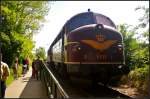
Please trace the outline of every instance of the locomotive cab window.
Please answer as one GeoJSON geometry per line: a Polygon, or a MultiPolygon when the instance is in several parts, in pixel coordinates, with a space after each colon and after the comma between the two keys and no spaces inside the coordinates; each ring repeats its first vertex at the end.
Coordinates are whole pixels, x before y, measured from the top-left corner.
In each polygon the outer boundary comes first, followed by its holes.
{"type": "Polygon", "coordinates": [[[98,24],[102,24],[112,27],[116,29],[116,27],[114,23],[107,17],[103,15],[99,14],[95,14],[96,19],[97,23],[98,24]]]}
{"type": "Polygon", "coordinates": [[[92,24],[96,23],[95,22],[93,18],[93,13],[83,13],[85,14],[76,15],[78,16],[74,17],[69,21],[68,26],[68,30],[70,31],[77,28],[81,26],[92,24]]]}

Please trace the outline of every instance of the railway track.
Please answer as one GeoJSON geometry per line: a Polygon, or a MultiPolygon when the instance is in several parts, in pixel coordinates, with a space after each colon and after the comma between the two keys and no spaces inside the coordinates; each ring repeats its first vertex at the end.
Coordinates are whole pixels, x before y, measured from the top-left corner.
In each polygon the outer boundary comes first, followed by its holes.
{"type": "Polygon", "coordinates": [[[71,76],[71,80],[65,80],[61,77],[55,72],[53,71],[54,76],[56,77],[58,81],[61,85],[70,98],[82,98],[80,97],[85,98],[102,98],[106,97],[111,98],[129,98],[127,99],[131,98],[130,99],[132,98],[128,96],[123,94],[118,91],[115,90],[110,87],[106,86],[103,86],[103,85],[99,83],[98,85],[94,86],[93,87],[89,81],[86,81],[78,78],[72,77],[71,76]]]}
{"type": "Polygon", "coordinates": [[[84,81],[75,79],[73,80],[66,85],[67,87],[68,85],[68,89],[66,91],[68,90],[68,92],[72,92],[73,93],[69,95],[72,97],[75,97],[80,98],[78,97],[93,98],[107,97],[112,98],[132,98],[128,96],[123,94],[118,91],[115,90],[110,87],[106,86],[103,86],[103,85],[99,83],[98,85],[94,86],[92,86],[90,82],[86,81],[84,81]]]}

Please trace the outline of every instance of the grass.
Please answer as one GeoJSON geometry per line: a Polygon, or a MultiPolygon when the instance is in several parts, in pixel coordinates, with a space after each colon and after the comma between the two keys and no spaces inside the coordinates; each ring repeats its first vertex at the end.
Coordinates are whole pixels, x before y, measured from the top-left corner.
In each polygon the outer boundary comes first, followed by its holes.
{"type": "Polygon", "coordinates": [[[13,71],[14,70],[10,69],[10,75],[6,81],[6,84],[7,86],[10,85],[10,84],[14,79],[13,75],[13,71]]]}
{"type": "MultiPolygon", "coordinates": [[[[14,80],[14,75],[13,70],[14,69],[10,68],[10,75],[6,81],[6,85],[9,86],[14,80]]],[[[19,78],[21,76],[22,72],[22,65],[19,65],[18,72],[19,78]]]]}

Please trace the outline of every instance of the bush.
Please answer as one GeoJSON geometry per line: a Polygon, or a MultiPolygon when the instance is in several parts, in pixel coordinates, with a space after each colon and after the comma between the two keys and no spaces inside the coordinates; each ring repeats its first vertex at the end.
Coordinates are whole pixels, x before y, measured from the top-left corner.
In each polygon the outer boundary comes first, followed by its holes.
{"type": "Polygon", "coordinates": [[[128,75],[123,75],[121,78],[120,82],[118,83],[121,84],[127,84],[129,82],[128,75]]]}
{"type": "Polygon", "coordinates": [[[139,91],[143,91],[147,93],[148,91],[148,79],[149,81],[148,77],[148,73],[149,69],[148,71],[148,65],[143,66],[145,67],[140,68],[136,68],[130,72],[128,76],[128,80],[132,87],[136,87],[139,91]]]}
{"type": "Polygon", "coordinates": [[[149,76],[149,72],[148,67],[150,66],[146,65],[142,66],[144,67],[138,68],[133,69],[135,70],[130,71],[128,75],[126,75],[122,76],[122,77],[119,83],[122,84],[126,84],[132,87],[137,88],[137,90],[141,93],[148,95],[148,86],[149,76]]]}

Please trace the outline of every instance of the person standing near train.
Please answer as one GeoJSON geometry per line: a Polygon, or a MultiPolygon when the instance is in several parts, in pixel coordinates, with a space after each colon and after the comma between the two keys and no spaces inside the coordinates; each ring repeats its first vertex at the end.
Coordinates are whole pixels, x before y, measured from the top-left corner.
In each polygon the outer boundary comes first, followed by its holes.
{"type": "Polygon", "coordinates": [[[35,63],[35,59],[33,59],[32,64],[32,78],[36,78],[36,72],[35,63]]]}
{"type": "Polygon", "coordinates": [[[14,78],[14,79],[18,79],[18,57],[16,57],[15,62],[13,66],[14,78]]]}
{"type": "Polygon", "coordinates": [[[41,70],[42,60],[41,61],[39,56],[38,55],[37,59],[36,59],[34,64],[35,68],[35,74],[38,81],[39,77],[41,80],[41,76],[40,78],[41,75],[41,71],[40,73],[41,70]]]}
{"type": "Polygon", "coordinates": [[[29,61],[28,56],[25,60],[27,66],[26,71],[30,70],[29,69],[29,61]]]}
{"type": "Polygon", "coordinates": [[[1,94],[1,98],[4,98],[5,97],[6,85],[6,81],[8,77],[10,74],[10,70],[7,64],[3,62],[2,61],[2,55],[0,52],[0,56],[1,68],[1,73],[0,71],[1,80],[0,85],[1,89],[1,93],[0,94],[1,94]]]}
{"type": "Polygon", "coordinates": [[[25,76],[27,67],[26,60],[24,59],[23,58],[22,65],[23,63],[22,70],[23,78],[25,76]]]}

